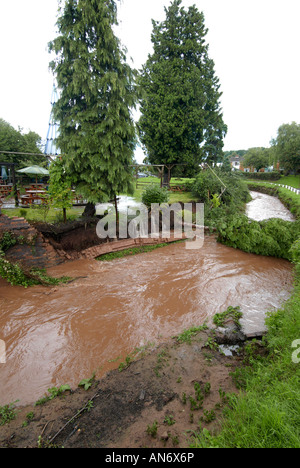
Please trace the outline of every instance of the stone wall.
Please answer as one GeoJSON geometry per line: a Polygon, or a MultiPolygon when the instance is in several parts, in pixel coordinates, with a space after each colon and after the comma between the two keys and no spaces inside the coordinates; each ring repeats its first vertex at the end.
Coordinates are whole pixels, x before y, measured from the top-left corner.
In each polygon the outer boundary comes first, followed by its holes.
{"type": "Polygon", "coordinates": [[[6,258],[13,263],[19,263],[28,268],[49,268],[58,265],[64,261],[46,239],[32,226],[23,218],[11,218],[0,214],[0,239],[4,232],[10,232],[13,238],[17,239],[17,244],[9,249],[6,253],[6,258]]]}

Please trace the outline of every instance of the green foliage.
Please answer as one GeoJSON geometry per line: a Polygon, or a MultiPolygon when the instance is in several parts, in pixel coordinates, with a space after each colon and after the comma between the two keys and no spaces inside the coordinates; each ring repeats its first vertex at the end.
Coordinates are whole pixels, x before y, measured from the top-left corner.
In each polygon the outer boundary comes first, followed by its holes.
{"type": "Polygon", "coordinates": [[[60,11],[57,24],[59,36],[49,44],[50,51],[56,53],[56,59],[51,63],[51,67],[56,76],[58,86],[61,90],[60,97],[54,107],[54,115],[60,126],[60,134],[57,140],[57,144],[65,156],[64,161],[66,172],[79,193],[92,204],[112,198],[119,193],[133,193],[132,170],[129,166],[132,162],[136,139],[135,127],[131,113],[136,101],[136,95],[134,83],[134,73],[126,62],[125,53],[121,50],[119,41],[115,35],[113,29],[117,21],[116,1],[66,0],[60,11]]]}
{"type": "Polygon", "coordinates": [[[198,11],[195,5],[190,7],[186,10],[181,6],[181,0],[174,0],[169,8],[165,8],[166,18],[163,22],[153,21],[152,41],[154,50],[144,66],[139,81],[142,95],[140,102],[142,115],[139,122],[140,139],[147,151],[148,159],[151,164],[187,164],[181,168],[182,175],[187,175],[199,169],[199,164],[203,159],[216,160],[221,156],[224,137],[228,129],[223,121],[220,105],[221,92],[218,78],[215,76],[214,63],[208,56],[208,46],[205,42],[207,31],[204,22],[204,15],[198,11]]]}
{"type": "Polygon", "coordinates": [[[246,172],[241,173],[242,176],[247,179],[266,181],[279,181],[281,182],[279,183],[284,183],[280,181],[281,175],[280,174],[278,171],[274,171],[270,172],[255,172],[257,173],[251,172],[246,173],[246,172]]]}
{"type": "Polygon", "coordinates": [[[208,329],[207,325],[205,323],[204,325],[197,327],[192,327],[189,329],[185,330],[175,338],[180,343],[187,343],[191,344],[191,339],[195,336],[200,332],[208,329]]]}
{"type": "Polygon", "coordinates": [[[66,210],[72,208],[73,202],[73,198],[71,177],[66,173],[65,166],[65,160],[62,158],[57,158],[51,165],[49,170],[50,174],[50,178],[49,191],[50,200],[45,203],[44,206],[50,208],[50,203],[55,207],[63,209],[63,217],[65,223],[67,219],[66,214],[66,210]]]}
{"type": "Polygon", "coordinates": [[[293,244],[290,250],[291,256],[292,257],[292,261],[296,264],[300,263],[300,239],[297,239],[293,244]]]}
{"type": "Polygon", "coordinates": [[[165,243],[161,243],[161,244],[150,245],[146,245],[129,249],[127,249],[120,251],[102,255],[102,256],[97,258],[97,260],[102,261],[111,261],[116,259],[123,258],[127,256],[131,256],[136,255],[142,253],[146,253],[151,252],[156,249],[168,246],[169,244],[165,243]]]}
{"type": "Polygon", "coordinates": [[[240,322],[239,321],[242,317],[243,315],[240,309],[240,307],[234,307],[230,306],[227,310],[221,313],[218,313],[214,315],[213,322],[217,327],[223,327],[224,324],[227,318],[232,318],[235,324],[239,326],[240,326],[240,322]]]}
{"type": "Polygon", "coordinates": [[[5,252],[15,245],[16,245],[17,241],[15,237],[9,232],[4,232],[2,235],[1,239],[0,237],[0,251],[1,249],[4,253],[5,252]]]}
{"type": "Polygon", "coordinates": [[[243,162],[243,166],[246,167],[251,167],[257,170],[258,171],[263,168],[268,167],[269,163],[269,156],[268,151],[264,148],[250,148],[244,157],[243,162]]]}
{"type": "Polygon", "coordinates": [[[3,426],[11,421],[15,419],[16,415],[15,408],[15,404],[13,403],[3,406],[0,406],[0,426],[3,426]]]}
{"type": "Polygon", "coordinates": [[[295,122],[290,123],[292,124],[284,124],[280,126],[278,130],[277,137],[273,143],[275,147],[276,151],[282,167],[284,168],[286,173],[290,173],[291,172],[296,173],[300,172],[300,125],[295,122]]]}
{"type": "Polygon", "coordinates": [[[72,207],[73,194],[71,188],[71,181],[70,177],[66,173],[63,158],[57,158],[51,165],[49,170],[50,174],[49,193],[51,199],[51,203],[57,208],[68,209],[72,207]]]}
{"type": "Polygon", "coordinates": [[[147,434],[154,438],[156,437],[158,428],[158,423],[157,421],[153,421],[155,422],[151,425],[148,425],[146,430],[147,434]]]}
{"type": "Polygon", "coordinates": [[[298,222],[295,223],[278,219],[272,219],[260,222],[253,221],[249,221],[248,217],[239,215],[235,215],[226,220],[224,219],[217,225],[218,233],[218,241],[231,247],[237,248],[249,253],[254,253],[260,255],[271,256],[291,260],[291,255],[290,250],[294,241],[296,240],[300,232],[300,227],[298,222]]]}
{"type": "Polygon", "coordinates": [[[216,195],[220,196],[220,202],[228,206],[235,204],[234,205],[237,210],[237,207],[250,201],[250,196],[247,184],[237,175],[233,173],[225,173],[221,170],[216,168],[212,171],[209,169],[204,170],[197,176],[195,181],[191,186],[192,193],[203,203],[209,203],[209,205],[217,205],[213,201],[216,195]],[[226,189],[223,193],[224,187],[226,185],[226,189]]]}
{"type": "Polygon", "coordinates": [[[161,188],[157,185],[152,185],[147,187],[142,194],[142,202],[150,209],[151,205],[156,203],[160,204],[167,203],[169,199],[169,194],[166,188],[161,188]]]}
{"type": "Polygon", "coordinates": [[[1,154],[1,161],[6,162],[11,162],[17,164],[19,168],[35,165],[46,167],[47,161],[40,148],[41,142],[41,137],[34,132],[30,131],[28,133],[24,134],[21,128],[17,130],[4,120],[0,118],[0,150],[3,151],[31,153],[40,154],[40,156],[27,156],[15,154],[1,154]]]}
{"type": "Polygon", "coordinates": [[[91,377],[86,379],[81,380],[79,384],[78,385],[79,387],[83,387],[85,390],[86,392],[93,384],[94,383],[96,374],[94,372],[91,377]]]}
{"type": "Polygon", "coordinates": [[[25,244],[34,246],[35,238],[30,238],[26,239],[25,237],[21,236],[16,237],[9,232],[5,232],[1,237],[0,242],[0,276],[14,286],[22,286],[26,288],[37,284],[50,285],[56,285],[67,282],[70,278],[65,277],[59,278],[53,278],[47,275],[46,271],[41,269],[32,269],[26,272],[18,263],[12,263],[5,258],[5,252],[17,244],[23,245],[25,244]]]}
{"type": "Polygon", "coordinates": [[[58,397],[62,395],[67,391],[71,391],[71,389],[69,385],[67,384],[65,385],[61,385],[58,389],[57,387],[53,387],[49,389],[48,390],[49,395],[47,395],[44,397],[38,400],[35,404],[35,406],[39,406],[44,404],[49,401],[53,400],[53,399],[58,397]]]}
{"type": "Polygon", "coordinates": [[[11,285],[15,286],[19,285],[26,288],[33,285],[33,281],[25,275],[21,267],[17,264],[13,264],[6,260],[4,253],[0,249],[0,277],[7,280],[11,285]]]}

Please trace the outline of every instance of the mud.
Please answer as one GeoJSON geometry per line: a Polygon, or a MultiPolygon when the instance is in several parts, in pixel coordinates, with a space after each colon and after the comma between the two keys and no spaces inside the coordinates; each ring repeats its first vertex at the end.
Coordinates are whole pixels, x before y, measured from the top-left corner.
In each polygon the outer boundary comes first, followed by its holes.
{"type": "Polygon", "coordinates": [[[168,448],[172,449],[188,447],[199,428],[207,428],[212,434],[219,429],[223,410],[228,401],[226,395],[238,391],[230,374],[238,367],[242,365],[243,354],[227,357],[211,347],[212,336],[210,331],[200,331],[187,342],[180,343],[175,338],[157,346],[153,350],[147,349],[121,373],[117,370],[110,372],[105,379],[95,382],[89,390],[78,389],[73,393],[68,392],[40,406],[28,406],[17,410],[15,420],[0,428],[0,447],[17,448],[107,448],[168,448]],[[201,390],[202,400],[197,399],[196,386],[201,390]]]}

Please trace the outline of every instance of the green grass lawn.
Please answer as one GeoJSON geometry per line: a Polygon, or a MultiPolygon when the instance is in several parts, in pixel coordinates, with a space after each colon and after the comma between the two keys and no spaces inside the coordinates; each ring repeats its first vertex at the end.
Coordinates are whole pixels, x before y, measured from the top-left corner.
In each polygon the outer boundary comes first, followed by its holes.
{"type": "MultiPolygon", "coordinates": [[[[33,208],[27,208],[1,209],[1,213],[9,217],[24,217],[27,221],[36,222],[45,222],[54,224],[57,223],[62,222],[63,218],[62,210],[55,208],[50,208],[50,209],[45,219],[43,210],[35,207],[33,208]]],[[[84,207],[74,207],[67,211],[67,219],[72,220],[77,219],[83,213],[84,207]]]]}
{"type": "Polygon", "coordinates": [[[295,188],[300,189],[300,178],[299,174],[298,176],[289,175],[291,176],[282,176],[278,183],[285,185],[288,185],[295,188]]]}
{"type": "MultiPolygon", "coordinates": [[[[150,177],[138,179],[138,186],[135,190],[133,197],[135,200],[141,202],[142,198],[142,194],[145,189],[150,185],[154,184],[156,185],[160,185],[160,178],[154,177],[150,177]]],[[[193,194],[189,192],[170,192],[169,203],[176,203],[180,201],[186,203],[193,201],[197,201],[193,194]]],[[[185,178],[171,178],[171,186],[178,186],[183,185],[188,182],[192,181],[195,179],[185,178]]]]}

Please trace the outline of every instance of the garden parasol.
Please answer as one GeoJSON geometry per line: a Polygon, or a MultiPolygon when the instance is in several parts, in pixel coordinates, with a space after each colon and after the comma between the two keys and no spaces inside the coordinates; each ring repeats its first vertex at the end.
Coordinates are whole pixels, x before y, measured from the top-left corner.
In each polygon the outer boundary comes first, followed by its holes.
{"type": "Polygon", "coordinates": [[[1,169],[1,177],[3,180],[7,180],[8,178],[5,166],[2,166],[1,169]]]}
{"type": "Polygon", "coordinates": [[[50,175],[49,171],[46,169],[42,167],[36,166],[32,166],[16,171],[19,173],[21,173],[29,175],[35,175],[36,177],[36,185],[37,183],[38,176],[41,176],[50,175]]]}

